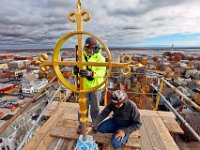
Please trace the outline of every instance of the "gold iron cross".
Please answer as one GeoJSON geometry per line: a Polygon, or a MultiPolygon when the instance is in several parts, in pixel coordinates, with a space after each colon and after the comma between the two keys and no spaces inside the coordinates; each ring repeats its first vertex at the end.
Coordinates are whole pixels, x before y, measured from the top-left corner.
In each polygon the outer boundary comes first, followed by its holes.
{"type": "Polygon", "coordinates": [[[128,59],[128,63],[117,63],[113,63],[111,57],[110,52],[107,46],[100,38],[93,34],[88,32],[84,31],[82,27],[83,23],[82,24],[83,21],[88,22],[90,19],[90,14],[89,12],[85,10],[81,10],[81,4],[80,0],[78,0],[77,5],[78,12],[73,11],[69,13],[68,19],[72,22],[76,22],[77,24],[77,30],[75,31],[70,32],[64,35],[57,43],[54,49],[52,60],[53,61],[48,61],[48,56],[43,54],[39,56],[39,60],[41,61],[40,69],[44,71],[48,70],[52,65],[55,71],[55,72],[62,84],[71,90],[77,93],[85,93],[89,92],[94,91],[103,85],[107,81],[110,76],[112,67],[119,67],[127,70],[125,73],[122,69],[121,71],[124,76],[129,75],[131,72],[131,66],[134,65],[129,56],[125,55],[125,57],[122,57],[121,61],[123,62],[127,62],[128,59]],[[80,89],[79,89],[67,81],[61,72],[59,66],[77,66],[81,69],[85,66],[104,66],[108,68],[107,73],[107,74],[104,81],[100,84],[90,89],[84,89],[83,86],[83,78],[80,78],[80,89]],[[82,44],[83,34],[93,37],[102,45],[106,52],[108,60],[108,62],[101,63],[95,62],[82,62],[83,53],[82,44]],[[63,61],[59,60],[60,50],[65,41],[67,41],[70,37],[74,36],[77,35],[78,45],[78,61],[63,61]]]}

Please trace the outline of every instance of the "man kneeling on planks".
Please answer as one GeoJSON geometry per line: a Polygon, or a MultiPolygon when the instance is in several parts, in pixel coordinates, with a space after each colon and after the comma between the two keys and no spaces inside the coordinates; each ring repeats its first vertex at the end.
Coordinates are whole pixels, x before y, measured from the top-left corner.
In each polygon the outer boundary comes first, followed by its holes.
{"type": "Polygon", "coordinates": [[[141,126],[142,125],[139,112],[137,107],[135,103],[128,99],[127,94],[119,90],[116,91],[112,93],[112,100],[104,109],[99,115],[93,124],[93,129],[102,133],[113,133],[111,141],[113,147],[116,149],[120,148],[125,144],[129,137],[132,132],[138,130],[141,126]],[[113,112],[113,116],[107,120],[103,121],[111,112],[113,112]]]}

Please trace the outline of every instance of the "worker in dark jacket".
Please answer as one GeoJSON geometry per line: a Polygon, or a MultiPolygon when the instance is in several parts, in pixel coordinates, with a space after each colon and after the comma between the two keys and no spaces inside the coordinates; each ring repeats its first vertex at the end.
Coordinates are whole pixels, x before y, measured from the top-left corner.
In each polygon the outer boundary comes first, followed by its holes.
{"type": "Polygon", "coordinates": [[[130,134],[134,131],[138,130],[141,126],[140,113],[139,115],[138,109],[135,103],[129,100],[128,99],[127,94],[119,90],[116,91],[112,93],[112,102],[104,108],[104,109],[97,118],[93,124],[95,130],[96,129],[102,133],[113,133],[111,141],[113,147],[117,149],[122,147],[121,146],[127,141],[130,134]],[[111,112],[113,112],[113,117],[103,121],[110,113],[111,112]],[[101,123],[100,125],[98,124],[101,123]]]}

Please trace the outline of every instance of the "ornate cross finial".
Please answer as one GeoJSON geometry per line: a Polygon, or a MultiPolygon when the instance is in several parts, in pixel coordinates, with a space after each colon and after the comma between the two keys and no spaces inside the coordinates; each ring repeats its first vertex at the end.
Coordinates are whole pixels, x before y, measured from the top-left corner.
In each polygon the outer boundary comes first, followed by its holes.
{"type": "Polygon", "coordinates": [[[82,27],[82,21],[87,22],[90,20],[90,14],[89,12],[85,10],[81,10],[81,4],[80,0],[78,0],[77,5],[78,12],[73,11],[69,13],[68,19],[72,22],[77,23],[77,30],[79,31],[83,30],[82,27]]]}
{"type": "MultiPolygon", "coordinates": [[[[122,75],[127,75],[131,72],[130,66],[133,62],[125,63],[112,63],[110,52],[107,46],[103,40],[97,36],[89,32],[84,31],[82,25],[83,27],[83,21],[87,23],[90,19],[90,14],[89,12],[85,10],[81,10],[81,4],[80,0],[78,0],[77,5],[78,12],[74,11],[73,11],[69,13],[68,18],[70,21],[77,24],[77,30],[69,32],[59,39],[54,49],[51,62],[46,56],[47,55],[41,55],[40,58],[41,65],[40,66],[42,71],[49,69],[52,65],[58,78],[63,85],[69,89],[77,93],[80,93],[79,103],[80,105],[80,114],[82,115],[81,120],[83,124],[87,121],[86,112],[87,114],[86,100],[85,93],[91,92],[96,90],[106,83],[106,82],[110,76],[112,67],[119,67],[124,68],[129,71],[127,71],[122,75]],[[102,66],[107,67],[107,73],[103,82],[96,86],[90,89],[84,89],[83,86],[83,78],[80,78],[80,88],[78,88],[65,79],[60,69],[60,66],[78,66],[80,70],[81,69],[85,66],[102,66]],[[83,35],[94,37],[100,44],[105,49],[108,60],[108,61],[103,63],[97,62],[83,62],[83,47],[82,43],[83,39],[83,35]],[[74,36],[78,37],[77,38],[78,48],[78,60],[76,61],[64,61],[60,60],[61,49],[65,41],[74,36]]],[[[84,129],[83,135],[87,134],[86,133],[84,129]]],[[[85,128],[84,126],[83,129],[85,128]]]]}
{"type": "Polygon", "coordinates": [[[77,4],[77,8],[79,12],[81,9],[81,2],[82,1],[78,0],[77,4]]]}

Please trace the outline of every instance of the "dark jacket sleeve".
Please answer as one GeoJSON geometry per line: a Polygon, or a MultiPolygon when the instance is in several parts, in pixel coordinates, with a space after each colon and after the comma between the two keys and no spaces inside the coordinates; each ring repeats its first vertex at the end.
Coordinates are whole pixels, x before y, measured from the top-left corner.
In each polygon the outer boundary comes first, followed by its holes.
{"type": "Polygon", "coordinates": [[[113,105],[111,102],[110,104],[106,106],[98,116],[94,122],[93,123],[94,127],[97,127],[99,123],[103,121],[110,113],[113,109],[113,105]]]}
{"type": "Polygon", "coordinates": [[[132,112],[131,117],[131,124],[129,126],[124,129],[125,134],[128,136],[133,132],[139,129],[142,125],[140,115],[137,107],[134,103],[132,111],[131,114],[132,112]]]}

